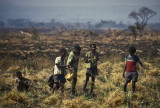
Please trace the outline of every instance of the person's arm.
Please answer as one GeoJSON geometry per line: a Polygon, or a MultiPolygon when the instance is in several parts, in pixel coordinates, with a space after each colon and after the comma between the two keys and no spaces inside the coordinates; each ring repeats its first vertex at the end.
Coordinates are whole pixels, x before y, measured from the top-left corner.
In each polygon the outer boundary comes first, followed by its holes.
{"type": "Polygon", "coordinates": [[[56,57],[55,64],[58,68],[62,68],[68,66],[66,65],[61,65],[60,61],[61,63],[61,60],[57,58],[56,57]]]}
{"type": "Polygon", "coordinates": [[[63,64],[63,65],[59,63],[58,66],[59,68],[63,68],[69,66],[67,64],[63,64]]]}
{"type": "Polygon", "coordinates": [[[123,73],[123,78],[125,78],[125,73],[127,66],[127,55],[125,58],[125,65],[123,73]]]}
{"type": "Polygon", "coordinates": [[[16,77],[15,82],[16,85],[18,81],[16,77]]]}
{"type": "Polygon", "coordinates": [[[86,56],[84,59],[85,63],[89,63],[88,58],[86,56]]]}
{"type": "Polygon", "coordinates": [[[79,52],[78,51],[75,58],[73,55],[73,58],[72,63],[73,63],[79,60],[80,56],[81,53],[79,52]]]}
{"type": "Polygon", "coordinates": [[[75,60],[78,60],[80,58],[80,54],[81,54],[79,51],[75,60]]]}
{"type": "Polygon", "coordinates": [[[15,79],[15,84],[17,84],[18,83],[22,81],[18,78],[15,79]]]}
{"type": "Polygon", "coordinates": [[[84,61],[86,62],[84,63],[89,63],[90,62],[88,58],[88,53],[86,53],[84,61]]]}
{"type": "Polygon", "coordinates": [[[123,73],[123,78],[125,78],[125,73],[127,66],[126,62],[125,65],[123,73]]]}
{"type": "Polygon", "coordinates": [[[145,67],[140,60],[139,63],[141,66],[142,67],[145,69],[145,67]]]}
{"type": "Polygon", "coordinates": [[[66,67],[69,65],[59,65],[60,68],[63,67],[61,68],[66,67]]]}
{"type": "Polygon", "coordinates": [[[28,84],[26,85],[31,85],[31,80],[29,79],[27,79],[28,84]]]}
{"type": "Polygon", "coordinates": [[[80,57],[80,55],[78,55],[75,60],[76,62],[80,57]]]}
{"type": "Polygon", "coordinates": [[[57,57],[55,61],[55,65],[59,68],[60,68],[60,61],[58,57],[57,57]]]}
{"type": "Polygon", "coordinates": [[[67,64],[69,66],[72,64],[73,60],[73,55],[70,53],[68,57],[67,64]]]}
{"type": "Polygon", "coordinates": [[[59,68],[63,68],[69,66],[67,65],[62,65],[57,63],[56,66],[59,68]]]}
{"type": "Polygon", "coordinates": [[[27,85],[29,85],[31,84],[31,80],[23,77],[23,81],[20,82],[27,85]]]}
{"type": "Polygon", "coordinates": [[[14,87],[16,87],[18,83],[18,79],[16,78],[15,80],[14,87]]]}
{"type": "Polygon", "coordinates": [[[97,54],[97,61],[99,61],[99,54],[97,54]]]}
{"type": "Polygon", "coordinates": [[[145,69],[144,65],[143,65],[138,56],[137,55],[138,59],[138,62],[141,66],[142,67],[145,69]]]}

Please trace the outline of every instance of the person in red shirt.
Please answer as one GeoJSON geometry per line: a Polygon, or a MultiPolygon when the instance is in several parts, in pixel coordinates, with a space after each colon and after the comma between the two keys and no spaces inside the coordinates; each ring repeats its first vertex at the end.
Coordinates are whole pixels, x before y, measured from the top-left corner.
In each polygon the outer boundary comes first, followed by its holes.
{"type": "Polygon", "coordinates": [[[136,64],[139,63],[144,69],[145,67],[144,66],[137,55],[135,55],[136,49],[134,46],[131,46],[129,49],[129,55],[127,55],[125,59],[126,63],[123,74],[123,78],[125,78],[124,89],[125,93],[127,91],[126,88],[127,88],[127,84],[132,80],[132,91],[135,92],[135,83],[136,83],[138,78],[138,74],[136,64]],[[127,71],[126,73],[126,77],[125,75],[125,71],[127,71]]]}

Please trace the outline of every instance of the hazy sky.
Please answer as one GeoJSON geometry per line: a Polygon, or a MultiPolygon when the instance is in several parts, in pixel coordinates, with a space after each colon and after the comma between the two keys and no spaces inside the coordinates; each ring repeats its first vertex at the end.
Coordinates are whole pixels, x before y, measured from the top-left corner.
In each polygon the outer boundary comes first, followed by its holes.
{"type": "Polygon", "coordinates": [[[136,5],[141,6],[156,5],[160,5],[160,0],[0,0],[0,3],[6,3],[15,4],[22,5],[37,6],[99,6],[103,5],[101,6],[114,5],[136,5]]]}
{"type": "Polygon", "coordinates": [[[35,21],[49,21],[54,18],[55,19],[59,21],[70,22],[85,22],[90,21],[94,22],[102,20],[111,20],[119,22],[119,21],[126,22],[132,21],[134,20],[128,18],[128,14],[132,11],[138,11],[139,8],[143,7],[147,7],[157,12],[157,15],[150,20],[152,22],[160,22],[160,0],[0,0],[0,20],[14,19],[19,18],[24,18],[29,19],[35,21]]]}

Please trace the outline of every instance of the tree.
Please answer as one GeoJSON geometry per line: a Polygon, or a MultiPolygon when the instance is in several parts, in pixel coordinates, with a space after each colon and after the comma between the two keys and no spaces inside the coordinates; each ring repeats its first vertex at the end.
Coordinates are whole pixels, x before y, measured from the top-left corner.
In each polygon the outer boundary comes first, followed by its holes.
{"type": "Polygon", "coordinates": [[[137,25],[131,25],[127,28],[129,28],[132,34],[134,39],[133,41],[134,43],[138,34],[138,30],[136,26],[137,25]]]}
{"type": "Polygon", "coordinates": [[[135,19],[136,21],[136,25],[138,30],[144,30],[144,28],[145,28],[147,24],[149,19],[150,19],[157,14],[156,12],[146,7],[143,7],[139,9],[138,12],[133,11],[129,14],[129,18],[135,19]]]}
{"type": "Polygon", "coordinates": [[[31,24],[32,30],[32,35],[33,33],[32,38],[34,40],[40,40],[39,32],[37,28],[35,28],[33,24],[31,24]]]}

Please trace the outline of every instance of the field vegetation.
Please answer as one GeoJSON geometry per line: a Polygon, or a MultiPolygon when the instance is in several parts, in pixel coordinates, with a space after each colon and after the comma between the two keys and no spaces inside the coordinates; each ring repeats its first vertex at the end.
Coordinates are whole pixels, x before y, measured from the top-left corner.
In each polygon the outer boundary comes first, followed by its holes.
{"type": "MultiPolygon", "coordinates": [[[[15,32],[11,30],[6,33],[0,33],[0,101],[0,106],[6,108],[40,108],[38,107],[47,108],[114,108],[160,108],[160,63],[159,58],[160,34],[159,32],[154,32],[149,29],[142,33],[137,36],[136,41],[129,31],[121,30],[111,30],[113,29],[97,31],[83,30],[74,30],[62,32],[61,33],[49,36],[39,32],[39,31],[35,29],[33,30],[28,30],[21,32],[15,32]],[[75,96],[71,95],[71,82],[67,82],[65,85],[65,92],[62,98],[60,91],[57,91],[53,94],[50,93],[49,87],[46,81],[49,75],[53,74],[53,70],[55,57],[59,55],[59,51],[62,47],[66,47],[68,54],[72,49],[74,44],[78,44],[82,47],[82,51],[78,71],[78,80],[76,90],[77,91],[75,96]],[[132,90],[131,83],[128,86],[128,92],[123,92],[124,79],[122,76],[124,65],[124,58],[128,53],[128,49],[130,45],[134,45],[137,49],[136,53],[144,64],[147,69],[143,69],[138,65],[139,78],[136,84],[136,93],[132,93],[131,88],[132,90]],[[85,74],[86,70],[84,60],[84,56],[88,49],[90,43],[97,43],[97,50],[100,54],[100,60],[98,64],[99,75],[96,78],[95,84],[94,95],[89,95],[89,93],[82,93],[83,86],[85,79],[85,74]],[[15,71],[22,71],[24,77],[29,78],[32,82],[28,92],[17,92],[14,87],[15,75],[15,71]]],[[[86,89],[90,90],[90,86],[86,89]]],[[[88,85],[92,84],[90,82],[88,85]]]]}

